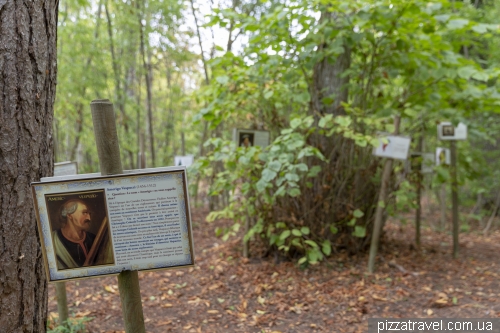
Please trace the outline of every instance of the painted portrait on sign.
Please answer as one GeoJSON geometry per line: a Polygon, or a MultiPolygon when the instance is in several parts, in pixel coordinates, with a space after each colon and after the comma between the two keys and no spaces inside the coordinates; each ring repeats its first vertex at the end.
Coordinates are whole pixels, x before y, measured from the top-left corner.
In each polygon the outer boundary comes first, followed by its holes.
{"type": "Polygon", "coordinates": [[[239,146],[242,147],[246,147],[246,148],[254,146],[254,133],[244,132],[240,132],[239,135],[239,146]]]}
{"type": "Polygon", "coordinates": [[[105,190],[97,190],[71,193],[47,194],[45,198],[51,230],[52,243],[58,270],[72,269],[84,267],[115,264],[106,206],[105,190]]]}
{"type": "Polygon", "coordinates": [[[442,128],[442,136],[445,137],[453,137],[455,134],[455,130],[454,126],[450,125],[443,125],[442,128]]]}

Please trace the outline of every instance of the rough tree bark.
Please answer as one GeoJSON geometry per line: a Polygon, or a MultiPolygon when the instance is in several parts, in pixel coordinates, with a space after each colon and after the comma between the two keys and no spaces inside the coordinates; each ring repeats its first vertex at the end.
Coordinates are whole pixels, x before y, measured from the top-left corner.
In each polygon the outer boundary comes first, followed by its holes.
{"type": "Polygon", "coordinates": [[[46,332],[47,286],[42,256],[37,231],[30,187],[30,183],[53,173],[53,151],[52,130],[53,108],[56,84],[56,40],[58,5],[58,0],[35,0],[26,2],[11,0],[0,0],[0,258],[0,326],[2,332],[46,332]]]}
{"type": "MultiPolygon", "coordinates": [[[[353,140],[344,138],[342,134],[334,134],[331,138],[318,133],[311,135],[310,143],[321,151],[328,161],[328,165],[311,181],[313,185],[310,189],[302,188],[302,196],[295,198],[291,198],[286,202],[281,202],[280,207],[288,207],[284,209],[278,208],[274,211],[275,218],[283,218],[287,216],[295,216],[297,221],[303,221],[311,229],[311,234],[322,235],[330,240],[333,248],[346,248],[353,253],[365,247],[369,242],[369,238],[352,236],[353,227],[346,225],[345,221],[351,220],[354,209],[359,209],[364,212],[363,218],[359,220],[359,225],[367,227],[366,233],[370,234],[376,200],[377,186],[372,180],[377,170],[377,163],[373,160],[370,149],[356,146],[353,140]],[[335,235],[330,232],[330,225],[336,226],[338,231],[335,235]]],[[[351,51],[348,45],[344,41],[343,46],[343,52],[339,54],[327,54],[329,44],[318,45],[318,53],[323,56],[314,66],[312,79],[309,87],[311,96],[310,111],[317,121],[321,116],[330,114],[336,117],[346,115],[342,103],[349,101],[349,89],[350,77],[342,74],[351,67],[351,51]],[[332,103],[326,103],[328,99],[332,99],[332,103]]],[[[325,23],[335,29],[340,23],[335,12],[324,10],[319,23],[325,23]]],[[[312,159],[309,164],[317,164],[312,159]]]]}

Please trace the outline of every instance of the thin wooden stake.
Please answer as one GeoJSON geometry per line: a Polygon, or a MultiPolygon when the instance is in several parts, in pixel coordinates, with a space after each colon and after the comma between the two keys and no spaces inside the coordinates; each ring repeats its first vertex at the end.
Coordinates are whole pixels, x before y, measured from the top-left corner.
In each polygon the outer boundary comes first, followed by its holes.
{"type": "MultiPolygon", "coordinates": [[[[95,100],[91,102],[91,107],[95,138],[96,142],[100,165],[101,175],[107,175],[122,174],[123,170],[120,157],[119,144],[113,105],[108,99],[103,100],[95,100]]],[[[140,293],[138,271],[122,271],[118,276],[118,284],[122,307],[122,311],[126,333],[145,333],[144,318],[140,293]]]]}
{"type": "Polygon", "coordinates": [[[416,175],[417,179],[416,186],[417,204],[416,213],[415,226],[416,230],[415,237],[415,241],[417,249],[420,249],[421,229],[421,211],[422,213],[421,203],[422,176],[423,152],[422,154],[423,146],[423,133],[419,138],[417,146],[417,151],[421,153],[418,161],[417,168],[417,173],[416,175]]]}
{"type": "Polygon", "coordinates": [[[250,218],[248,214],[246,217],[244,228],[244,235],[242,240],[243,244],[243,257],[248,258],[249,258],[249,240],[245,241],[245,236],[248,232],[250,228],[250,218]]]}
{"type": "MultiPolygon", "coordinates": [[[[380,239],[380,235],[382,231],[383,219],[383,215],[385,208],[388,187],[390,179],[390,175],[392,170],[393,160],[388,157],[385,162],[382,175],[381,186],[378,199],[376,208],[374,225],[370,247],[369,259],[368,266],[368,271],[371,275],[374,271],[374,267],[380,239]]],[[[399,133],[400,117],[396,116],[394,120],[395,129],[394,134],[396,135],[399,133]]]]}
{"type": "Polygon", "coordinates": [[[62,325],[66,325],[68,318],[67,294],[66,291],[66,283],[64,282],[57,282],[56,284],[55,282],[56,294],[57,304],[59,320],[59,324],[62,325]]]}
{"type": "Polygon", "coordinates": [[[452,214],[453,236],[453,258],[458,258],[459,250],[459,227],[458,204],[458,191],[457,168],[457,160],[456,141],[450,141],[451,167],[450,171],[452,184],[452,214]]]}
{"type": "Polygon", "coordinates": [[[439,190],[440,202],[440,228],[439,226],[440,231],[444,231],[446,227],[446,219],[447,221],[446,212],[447,207],[446,200],[446,183],[442,183],[439,190]]]}

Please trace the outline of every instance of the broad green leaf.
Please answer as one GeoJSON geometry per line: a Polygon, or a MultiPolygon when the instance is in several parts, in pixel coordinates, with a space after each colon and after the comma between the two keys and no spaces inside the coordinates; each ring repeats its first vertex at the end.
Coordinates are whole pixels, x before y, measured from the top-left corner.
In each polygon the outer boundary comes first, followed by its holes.
{"type": "Polygon", "coordinates": [[[458,70],[458,74],[461,78],[468,79],[474,74],[478,71],[473,67],[471,66],[463,66],[465,67],[460,67],[458,70]]]}
{"type": "Polygon", "coordinates": [[[300,163],[296,165],[296,168],[301,171],[305,171],[304,172],[308,170],[308,166],[307,165],[303,163],[300,163]]]}
{"type": "Polygon", "coordinates": [[[319,248],[318,244],[315,242],[311,240],[305,240],[305,243],[315,248],[319,248]]]}
{"type": "Polygon", "coordinates": [[[332,250],[331,245],[329,240],[324,240],[322,244],[322,250],[325,255],[328,256],[330,255],[332,250]]]}
{"type": "Polygon", "coordinates": [[[292,232],[293,235],[299,237],[303,236],[302,235],[302,233],[297,229],[293,229],[292,232]]]}
{"type": "Polygon", "coordinates": [[[288,193],[291,197],[295,197],[300,195],[301,193],[300,189],[296,188],[293,188],[289,190],[288,193]]]}
{"type": "Polygon", "coordinates": [[[447,28],[451,30],[464,28],[466,26],[469,24],[469,20],[463,19],[453,19],[447,22],[447,28]]]}
{"type": "Polygon", "coordinates": [[[360,218],[364,216],[364,214],[361,210],[357,209],[353,212],[353,216],[357,218],[360,218]]]}
{"type": "Polygon", "coordinates": [[[228,83],[229,81],[229,77],[224,75],[222,76],[220,76],[216,77],[216,81],[221,84],[224,85],[228,83]]]}
{"type": "Polygon", "coordinates": [[[300,231],[301,231],[301,233],[305,235],[309,235],[310,231],[310,229],[309,228],[304,226],[305,227],[302,227],[300,231]]]}
{"type": "Polygon", "coordinates": [[[300,178],[297,174],[293,173],[287,173],[285,176],[286,179],[290,181],[297,182],[301,179],[300,178]]]}
{"type": "Polygon", "coordinates": [[[299,118],[295,118],[291,120],[290,125],[292,129],[294,129],[298,127],[302,122],[303,121],[299,118]]]}
{"type": "Polygon", "coordinates": [[[277,175],[277,172],[267,168],[263,170],[262,175],[262,179],[267,182],[269,182],[273,180],[277,175]]]}
{"type": "Polygon", "coordinates": [[[262,192],[266,189],[268,182],[267,182],[262,179],[260,179],[256,184],[256,188],[258,192],[262,192]]]}
{"type": "Polygon", "coordinates": [[[307,257],[305,256],[303,257],[298,260],[298,264],[300,265],[306,262],[307,261],[307,257]]]}
{"type": "Polygon", "coordinates": [[[293,243],[291,244],[299,248],[303,248],[303,247],[299,238],[294,238],[291,243],[293,243]]]}
{"type": "Polygon", "coordinates": [[[332,234],[337,234],[338,232],[338,228],[336,226],[332,225],[330,227],[330,232],[331,230],[332,234]]]}
{"type": "Polygon", "coordinates": [[[277,222],[276,224],[276,228],[286,228],[286,224],[283,222],[277,222]]]}
{"type": "Polygon", "coordinates": [[[351,234],[356,237],[362,238],[366,236],[366,228],[363,226],[355,226],[355,231],[351,234]]]}
{"type": "Polygon", "coordinates": [[[443,14],[441,15],[435,15],[434,17],[437,21],[444,22],[448,21],[448,19],[452,16],[448,14],[443,14]]]}
{"type": "Polygon", "coordinates": [[[264,93],[264,97],[266,100],[273,96],[274,92],[275,91],[270,90],[264,93]]]}
{"type": "Polygon", "coordinates": [[[472,78],[479,81],[487,82],[489,80],[489,76],[488,74],[483,72],[478,71],[472,75],[472,78]]]}
{"type": "Polygon", "coordinates": [[[268,168],[273,171],[277,172],[281,169],[282,163],[278,161],[273,161],[268,164],[268,168]]]}
{"type": "Polygon", "coordinates": [[[313,166],[310,170],[307,175],[307,177],[316,177],[321,170],[322,169],[321,166],[313,166]]]}
{"type": "Polygon", "coordinates": [[[291,234],[291,231],[289,230],[284,230],[281,234],[279,238],[281,239],[279,240],[284,240],[288,238],[291,234]]]}

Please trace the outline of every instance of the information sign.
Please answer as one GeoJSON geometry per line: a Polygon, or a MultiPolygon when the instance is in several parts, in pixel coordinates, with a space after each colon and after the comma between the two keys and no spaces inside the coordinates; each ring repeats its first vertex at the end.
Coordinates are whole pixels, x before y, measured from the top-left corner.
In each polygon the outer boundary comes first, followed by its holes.
{"type": "Polygon", "coordinates": [[[268,131],[264,131],[245,129],[233,129],[233,141],[235,141],[239,147],[245,147],[258,146],[265,147],[269,145],[270,141],[270,136],[268,131]]]}
{"type": "Polygon", "coordinates": [[[172,167],[140,170],[119,175],[105,176],[86,175],[70,176],[66,179],[62,177],[44,178],[44,182],[32,183],[32,190],[48,279],[50,282],[115,274],[125,270],[150,270],[194,265],[194,256],[186,172],[186,167],[172,167]]]}
{"type": "Polygon", "coordinates": [[[451,149],[438,147],[437,149],[436,147],[436,153],[435,158],[436,164],[437,166],[442,165],[450,165],[451,163],[451,154],[450,150],[451,149]]]}
{"type": "Polygon", "coordinates": [[[409,137],[395,136],[388,135],[380,138],[379,137],[380,145],[374,148],[373,153],[375,156],[386,157],[395,159],[406,160],[407,158],[410,146],[411,140],[409,137]]]}
{"type": "Polygon", "coordinates": [[[184,166],[188,167],[192,165],[194,160],[194,156],[192,155],[188,155],[184,156],[175,156],[174,160],[175,166],[184,166]]]}
{"type": "Polygon", "coordinates": [[[54,163],[54,176],[59,176],[74,175],[78,174],[78,167],[76,162],[66,161],[68,162],[64,162],[54,163]]]}
{"type": "Polygon", "coordinates": [[[459,123],[457,127],[454,127],[451,122],[442,122],[437,126],[438,134],[438,140],[467,140],[467,127],[464,123],[459,123]]]}

